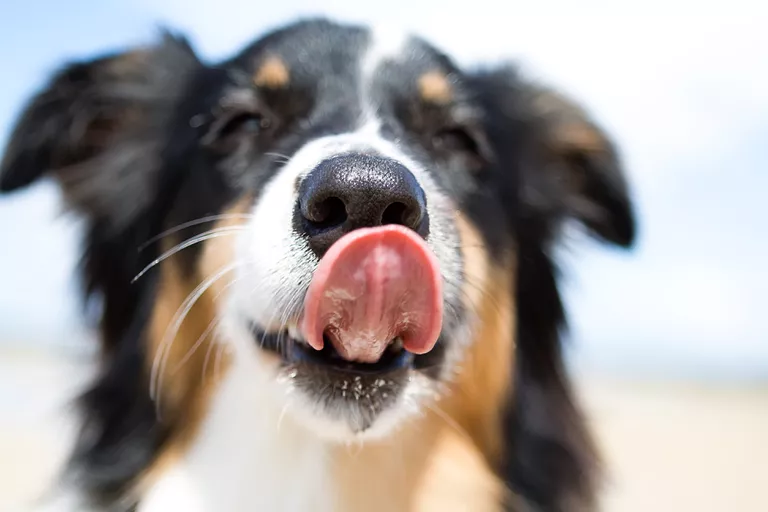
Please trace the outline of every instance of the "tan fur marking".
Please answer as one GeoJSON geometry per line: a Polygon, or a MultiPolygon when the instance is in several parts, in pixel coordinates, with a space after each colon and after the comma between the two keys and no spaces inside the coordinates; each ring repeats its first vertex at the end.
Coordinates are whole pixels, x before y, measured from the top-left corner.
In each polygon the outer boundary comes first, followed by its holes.
{"type": "Polygon", "coordinates": [[[362,446],[340,447],[333,455],[341,512],[364,510],[372,512],[396,510],[401,511],[501,511],[503,501],[515,499],[492,470],[502,454],[503,444],[500,413],[512,390],[515,317],[513,307],[514,262],[511,257],[501,266],[491,261],[478,232],[467,219],[458,215],[468,285],[464,289],[466,306],[477,314],[476,336],[447,395],[437,403],[428,407],[423,416],[400,429],[393,437],[379,443],[367,443],[362,446]]]}
{"type": "Polygon", "coordinates": [[[105,69],[115,76],[123,77],[127,75],[135,75],[141,73],[148,61],[151,55],[151,49],[135,49],[137,50],[128,51],[113,58],[109,59],[105,62],[105,69]]]}
{"type": "Polygon", "coordinates": [[[591,122],[587,114],[577,103],[550,89],[542,87],[536,87],[531,90],[533,111],[548,123],[550,133],[551,143],[555,150],[566,151],[602,152],[607,150],[607,142],[600,129],[591,122]]]}
{"type": "Polygon", "coordinates": [[[254,75],[253,81],[257,86],[275,89],[284,87],[288,84],[290,77],[289,71],[283,60],[275,56],[268,56],[262,63],[254,75]]]}
{"type": "Polygon", "coordinates": [[[443,73],[438,71],[431,71],[421,75],[418,81],[419,91],[421,98],[425,101],[438,104],[445,104],[450,102],[453,96],[452,88],[447,76],[443,73]]]}
{"type": "Polygon", "coordinates": [[[576,150],[582,152],[594,153],[606,151],[606,141],[599,130],[588,124],[583,123],[579,124],[573,123],[568,123],[556,127],[554,133],[555,144],[566,150],[576,150]]]}
{"type": "Polygon", "coordinates": [[[487,251],[483,246],[483,239],[468,219],[459,213],[458,225],[461,236],[466,278],[465,293],[465,306],[476,314],[479,320],[474,339],[467,352],[457,379],[452,385],[452,392],[444,401],[443,407],[467,431],[490,462],[497,463],[503,451],[503,436],[501,430],[501,413],[512,389],[515,329],[514,302],[514,275],[515,263],[511,255],[506,257],[506,263],[502,265],[490,261],[487,251]]]}
{"type": "MultiPolygon", "coordinates": [[[[217,317],[217,308],[226,287],[234,277],[232,273],[227,273],[214,283],[196,302],[180,326],[178,333],[169,348],[164,373],[159,380],[163,419],[172,418],[177,426],[172,438],[153,465],[144,473],[137,484],[140,489],[152,482],[183,453],[196,434],[201,423],[206,414],[209,401],[218,383],[226,373],[230,360],[226,350],[219,351],[220,346],[215,344],[215,328],[209,332],[197,348],[193,348],[217,317]]],[[[207,278],[219,272],[233,261],[235,235],[215,238],[205,242],[199,264],[191,276],[185,278],[172,257],[161,264],[161,276],[157,298],[149,329],[147,353],[147,374],[150,375],[154,359],[161,347],[166,331],[179,307],[193,290],[207,278]]],[[[223,214],[244,213],[250,203],[250,198],[244,197],[223,214]]],[[[243,221],[229,218],[215,224],[212,229],[239,225],[243,221]]],[[[181,240],[175,240],[165,246],[171,246],[181,240]]]]}
{"type": "Polygon", "coordinates": [[[428,410],[423,417],[403,427],[390,439],[380,442],[370,442],[361,447],[353,446],[339,446],[333,454],[335,464],[334,479],[338,500],[337,512],[387,512],[395,510],[405,512],[456,512],[468,510],[480,512],[500,512],[505,490],[501,483],[488,466],[483,456],[469,437],[436,413],[428,410]]]}
{"type": "MultiPolygon", "coordinates": [[[[478,316],[477,335],[447,396],[438,403],[427,408],[422,416],[406,424],[390,438],[381,442],[368,442],[362,446],[336,446],[331,453],[339,512],[388,512],[394,510],[406,512],[457,512],[471,509],[478,512],[501,512],[504,501],[513,498],[492,469],[502,450],[499,412],[511,389],[514,317],[512,307],[513,263],[501,267],[491,262],[481,238],[470,222],[458,216],[468,284],[465,289],[466,303],[478,316]]],[[[139,489],[150,483],[181,455],[195,434],[205,413],[210,395],[215,388],[216,379],[201,379],[205,351],[202,346],[178,372],[164,381],[162,392],[169,409],[185,425],[141,480],[139,489]]],[[[197,283],[185,281],[176,267],[169,262],[163,268],[162,286],[151,326],[151,358],[176,308],[197,283]]],[[[213,298],[229,280],[225,279],[202,297],[190,314],[171,350],[168,366],[172,370],[204,330],[215,313],[213,298]]],[[[206,243],[196,279],[209,275],[232,261],[232,240],[228,236],[206,243]]],[[[228,211],[234,213],[243,212],[249,201],[244,200],[228,211]]]]}

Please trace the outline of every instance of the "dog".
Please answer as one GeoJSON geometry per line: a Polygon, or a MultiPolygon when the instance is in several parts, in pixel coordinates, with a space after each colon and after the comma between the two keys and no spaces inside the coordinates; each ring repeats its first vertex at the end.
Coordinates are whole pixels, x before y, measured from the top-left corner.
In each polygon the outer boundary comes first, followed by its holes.
{"type": "Polygon", "coordinates": [[[549,85],[526,78],[512,62],[466,70],[421,37],[323,18],[306,18],[275,27],[228,60],[205,64],[182,35],[167,31],[153,44],[63,65],[28,103],[14,126],[0,168],[1,191],[19,190],[46,176],[57,180],[68,208],[85,221],[81,275],[84,300],[96,314],[100,346],[99,373],[78,400],[80,425],[69,462],[48,504],[56,510],[183,511],[589,511],[598,506],[601,464],[565,368],[561,344],[565,321],[554,252],[568,226],[576,225],[603,243],[629,249],[637,235],[633,201],[617,145],[578,102],[549,85]]]}

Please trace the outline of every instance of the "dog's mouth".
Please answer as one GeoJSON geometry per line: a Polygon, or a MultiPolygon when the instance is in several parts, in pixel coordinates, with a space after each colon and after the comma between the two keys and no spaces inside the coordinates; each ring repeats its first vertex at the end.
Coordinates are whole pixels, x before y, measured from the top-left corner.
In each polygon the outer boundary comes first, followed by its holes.
{"type": "Polygon", "coordinates": [[[281,331],[267,331],[252,323],[251,330],[256,345],[278,356],[282,367],[281,376],[287,376],[296,389],[333,419],[344,421],[355,433],[367,430],[383,411],[396,407],[408,386],[419,373],[432,378],[439,369],[446,343],[437,343],[443,329],[443,307],[442,278],[436,258],[420,236],[407,228],[392,225],[354,230],[333,244],[320,261],[304,297],[303,313],[281,331]]]}
{"type": "Polygon", "coordinates": [[[319,351],[310,346],[306,342],[291,335],[288,330],[274,333],[265,333],[253,325],[251,331],[255,341],[262,349],[277,355],[283,364],[293,366],[315,365],[340,374],[349,373],[349,374],[384,375],[406,369],[413,368],[416,355],[404,349],[402,339],[398,338],[392,340],[376,362],[368,362],[350,361],[337,351],[333,343],[326,335],[323,348],[319,351]]]}
{"type": "Polygon", "coordinates": [[[428,353],[435,347],[442,328],[442,278],[436,257],[423,239],[413,231],[397,224],[362,229],[352,231],[335,242],[321,259],[305,295],[303,313],[297,324],[282,332],[267,333],[251,327],[257,342],[264,348],[278,354],[286,363],[317,364],[340,371],[364,373],[384,373],[399,370],[413,364],[414,356],[428,353]]]}

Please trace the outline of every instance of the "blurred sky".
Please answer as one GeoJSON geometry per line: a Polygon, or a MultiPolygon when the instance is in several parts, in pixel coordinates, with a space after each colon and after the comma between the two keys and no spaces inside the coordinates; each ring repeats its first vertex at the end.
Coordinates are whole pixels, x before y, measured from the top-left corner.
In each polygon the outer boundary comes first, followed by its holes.
{"type": "MultiPolygon", "coordinates": [[[[588,0],[524,2],[478,0],[468,3],[396,0],[368,3],[346,0],[325,1],[321,11],[313,1],[249,2],[224,0],[110,1],[8,0],[0,8],[0,142],[4,142],[22,103],[63,60],[91,56],[103,51],[152,40],[160,24],[186,32],[202,56],[209,59],[224,58],[264,30],[300,15],[327,14],[349,21],[373,21],[401,26],[426,36],[465,64],[497,62],[501,58],[515,58],[531,76],[545,79],[581,100],[620,143],[639,207],[642,233],[636,251],[626,254],[577,240],[564,255],[566,297],[572,320],[575,363],[587,369],[725,378],[768,377],[768,323],[764,313],[768,291],[768,209],[765,198],[768,191],[768,11],[760,2],[650,1],[639,3],[588,0]]],[[[76,260],[77,224],[60,217],[56,189],[44,182],[28,191],[0,199],[0,344],[42,345],[73,342],[81,338],[71,272],[76,260]]]]}

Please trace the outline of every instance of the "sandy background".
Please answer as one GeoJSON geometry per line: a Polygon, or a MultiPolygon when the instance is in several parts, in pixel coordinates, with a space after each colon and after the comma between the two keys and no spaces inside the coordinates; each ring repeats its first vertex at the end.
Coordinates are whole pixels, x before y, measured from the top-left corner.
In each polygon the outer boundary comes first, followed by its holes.
{"type": "MultiPolygon", "coordinates": [[[[674,382],[647,382],[592,377],[578,381],[584,403],[611,471],[611,479],[605,491],[603,509],[608,512],[767,512],[768,506],[768,385],[701,384],[674,382]]],[[[0,511],[19,511],[42,491],[65,454],[62,442],[70,426],[63,419],[68,399],[89,375],[88,367],[50,354],[1,350],[0,355],[0,511]]]]}

